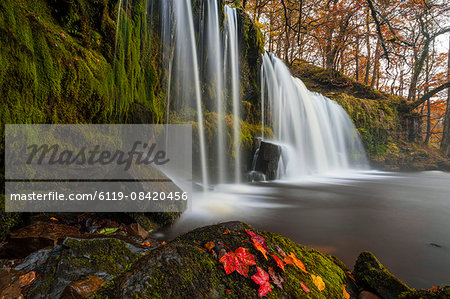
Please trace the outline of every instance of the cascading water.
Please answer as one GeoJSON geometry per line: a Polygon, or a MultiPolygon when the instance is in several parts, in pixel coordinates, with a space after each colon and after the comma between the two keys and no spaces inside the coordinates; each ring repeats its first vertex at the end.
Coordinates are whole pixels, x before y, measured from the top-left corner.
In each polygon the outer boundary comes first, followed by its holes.
{"type": "MultiPolygon", "coordinates": [[[[201,175],[204,190],[206,190],[208,185],[209,179],[207,164],[206,147],[204,132],[204,122],[200,81],[198,57],[191,3],[189,0],[162,0],[162,6],[161,15],[163,19],[163,29],[161,33],[163,41],[169,42],[166,54],[170,68],[170,77],[168,81],[168,98],[167,105],[173,105],[177,112],[188,112],[180,117],[185,121],[191,121],[194,119],[189,119],[189,111],[193,109],[197,117],[201,175]],[[175,90],[171,89],[171,81],[176,79],[175,84],[175,90]]],[[[171,108],[167,107],[167,117],[169,117],[171,108]]]]}
{"type": "Polygon", "coordinates": [[[185,121],[190,121],[194,119],[182,118],[183,113],[189,115],[196,114],[199,131],[199,143],[202,181],[205,189],[210,179],[208,170],[206,141],[204,135],[204,115],[202,105],[215,107],[217,112],[216,157],[210,159],[216,161],[214,166],[217,170],[217,177],[211,178],[217,183],[223,183],[227,181],[227,148],[231,148],[227,145],[227,132],[225,124],[225,117],[231,113],[233,118],[233,130],[234,178],[235,182],[240,182],[241,174],[240,131],[240,83],[237,16],[235,9],[225,5],[224,33],[222,35],[220,23],[218,0],[208,0],[201,7],[200,17],[206,20],[204,28],[198,34],[199,42],[196,38],[192,17],[192,9],[189,0],[161,0],[161,28],[163,61],[167,76],[166,121],[170,122],[171,109],[178,117],[185,121]],[[199,68],[203,61],[198,61],[197,42],[199,49],[203,50],[201,57],[205,59],[207,76],[203,76],[203,82],[211,86],[211,94],[201,93],[200,84],[199,68]],[[227,111],[227,106],[228,101],[232,103],[232,111],[227,111]],[[214,102],[211,106],[207,104],[209,98],[214,102]],[[195,104],[190,100],[195,98],[195,104]],[[206,47],[199,47],[204,43],[206,47]],[[194,114],[190,112],[193,108],[194,114]],[[223,51],[224,46],[227,50],[223,51]]]}
{"type": "MultiPolygon", "coordinates": [[[[368,162],[360,139],[352,122],[344,110],[335,102],[319,94],[308,91],[301,80],[293,77],[284,63],[272,54],[266,52],[263,56],[262,82],[267,86],[266,110],[271,115],[262,116],[262,127],[266,126],[266,119],[270,118],[269,123],[273,130],[275,137],[274,141],[282,145],[283,153],[280,164],[285,168],[285,176],[292,178],[306,175],[345,171],[357,168],[367,168],[368,162]]],[[[266,90],[262,91],[262,101],[264,101],[266,90]]]]}
{"type": "Polygon", "coordinates": [[[209,78],[213,81],[215,97],[216,98],[217,120],[218,125],[217,130],[217,152],[218,168],[217,173],[219,182],[225,182],[226,176],[226,170],[225,135],[224,110],[223,90],[224,86],[223,60],[222,47],[222,37],[220,31],[218,7],[217,0],[211,0],[207,2],[208,12],[207,16],[208,20],[207,34],[209,58],[208,63],[209,78]]]}
{"type": "Polygon", "coordinates": [[[236,9],[225,5],[225,17],[227,28],[226,32],[227,36],[226,38],[228,42],[230,69],[231,67],[231,91],[233,107],[233,138],[235,161],[234,177],[236,183],[240,183],[241,179],[241,173],[242,169],[241,164],[240,139],[240,86],[239,82],[240,78],[238,55],[238,37],[237,18],[236,9]]]}
{"type": "MultiPolygon", "coordinates": [[[[198,7],[199,29],[195,32],[191,0],[160,0],[159,5],[160,12],[161,50],[166,82],[166,123],[170,123],[172,114],[177,121],[188,122],[195,121],[198,125],[198,146],[201,177],[205,191],[210,181],[223,184],[231,179],[237,183],[241,182],[242,170],[240,133],[240,107],[241,101],[237,10],[229,6],[224,7],[223,33],[220,15],[219,0],[206,0],[198,7]],[[204,107],[211,111],[217,111],[217,123],[215,140],[209,140],[209,144],[215,144],[214,151],[209,151],[210,163],[217,171],[209,171],[205,133],[205,116],[204,107]],[[228,133],[225,120],[232,119],[232,133],[228,133]],[[198,54],[201,49],[201,61],[198,54]],[[234,156],[234,160],[226,157],[234,156]]],[[[282,156],[279,166],[279,175],[291,177],[340,171],[367,167],[367,161],[363,148],[352,122],[341,107],[336,103],[318,94],[309,92],[301,81],[292,77],[288,69],[281,60],[266,52],[261,67],[261,134],[264,139],[264,129],[269,126],[274,134],[274,141],[282,146],[282,156]]],[[[128,2],[119,1],[116,37],[116,48],[122,13],[127,14],[128,2]]],[[[207,111],[208,117],[214,114],[207,111]]]]}

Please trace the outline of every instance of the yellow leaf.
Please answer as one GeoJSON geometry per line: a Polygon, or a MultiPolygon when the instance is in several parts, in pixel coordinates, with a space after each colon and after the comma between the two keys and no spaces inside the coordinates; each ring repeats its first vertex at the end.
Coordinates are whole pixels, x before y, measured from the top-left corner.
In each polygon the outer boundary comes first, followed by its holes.
{"type": "Polygon", "coordinates": [[[346,285],[344,284],[342,285],[343,291],[343,295],[345,299],[350,299],[350,295],[346,290],[346,285]]]}
{"type": "Polygon", "coordinates": [[[311,275],[312,279],[314,283],[319,290],[319,291],[323,291],[325,288],[325,284],[320,276],[316,276],[312,274],[311,275]]]}

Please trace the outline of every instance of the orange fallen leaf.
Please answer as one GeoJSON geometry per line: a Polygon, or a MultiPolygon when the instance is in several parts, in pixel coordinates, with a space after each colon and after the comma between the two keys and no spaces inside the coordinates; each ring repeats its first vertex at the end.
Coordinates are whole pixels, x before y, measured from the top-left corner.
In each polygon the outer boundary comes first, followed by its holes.
{"type": "Polygon", "coordinates": [[[343,295],[345,299],[350,299],[350,295],[346,290],[346,285],[344,284],[342,285],[343,291],[343,295]]]}
{"type": "Polygon", "coordinates": [[[146,241],[148,242],[141,243],[142,246],[146,246],[150,247],[151,246],[150,242],[146,241]]]}
{"type": "Polygon", "coordinates": [[[50,220],[56,221],[60,221],[56,218],[54,217],[51,217],[50,220]]]}
{"type": "Polygon", "coordinates": [[[267,250],[263,247],[261,243],[259,243],[256,239],[252,239],[254,247],[263,254],[266,260],[268,260],[267,255],[268,254],[267,250]]]}
{"type": "Polygon", "coordinates": [[[227,230],[225,230],[223,234],[228,235],[226,234],[231,234],[231,232],[228,228],[227,230]]]}
{"type": "Polygon", "coordinates": [[[319,276],[318,276],[311,274],[311,277],[314,283],[319,290],[319,291],[323,291],[325,288],[325,283],[324,283],[322,278],[319,276]]]}
{"type": "Polygon", "coordinates": [[[429,290],[433,292],[439,292],[439,287],[433,286],[429,289],[429,290]]]}
{"type": "Polygon", "coordinates": [[[19,277],[21,287],[24,287],[30,285],[36,278],[36,272],[32,271],[19,277]]]}
{"type": "Polygon", "coordinates": [[[215,247],[215,243],[212,241],[210,241],[208,242],[203,246],[209,251],[210,251],[215,247]]]}
{"type": "Polygon", "coordinates": [[[306,273],[309,273],[306,269],[302,261],[297,258],[293,252],[292,251],[289,255],[284,258],[284,262],[287,264],[291,264],[296,266],[306,273]]]}

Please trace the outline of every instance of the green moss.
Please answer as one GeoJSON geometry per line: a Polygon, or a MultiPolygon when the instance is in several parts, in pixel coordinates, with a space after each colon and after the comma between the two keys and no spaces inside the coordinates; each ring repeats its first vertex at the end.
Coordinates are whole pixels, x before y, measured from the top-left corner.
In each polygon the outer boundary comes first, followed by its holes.
{"type": "Polygon", "coordinates": [[[387,299],[396,299],[401,293],[412,291],[409,287],[399,280],[386,269],[371,252],[362,252],[358,257],[354,269],[354,275],[359,285],[367,289],[372,290],[387,299]]]}
{"type": "Polygon", "coordinates": [[[287,253],[294,252],[298,258],[302,260],[309,272],[322,277],[326,285],[325,289],[321,293],[315,286],[310,275],[291,265],[286,265],[286,276],[277,266],[275,262],[271,257],[267,260],[249,244],[250,237],[244,232],[244,228],[253,230],[250,226],[237,222],[228,223],[200,228],[179,237],[165,246],[151,252],[136,263],[131,270],[118,277],[96,294],[96,298],[110,298],[117,296],[136,298],[194,297],[209,298],[258,298],[258,286],[249,278],[256,273],[256,266],[250,266],[248,278],[233,272],[227,276],[222,265],[208,253],[202,249],[205,243],[211,241],[215,242],[215,253],[224,248],[229,251],[223,244],[234,250],[240,247],[248,248],[249,252],[255,256],[257,265],[267,271],[269,266],[275,269],[280,276],[286,279],[282,290],[274,286],[266,298],[278,298],[282,297],[293,298],[342,298],[342,284],[348,284],[348,278],[343,269],[330,258],[314,250],[309,250],[285,238],[273,233],[259,232],[265,239],[270,249],[270,254],[275,254],[277,244],[287,253]],[[312,292],[307,296],[300,286],[300,282],[305,282],[312,292]],[[230,230],[230,234],[223,234],[226,230],[230,230]]]}
{"type": "Polygon", "coordinates": [[[19,213],[8,213],[4,211],[5,205],[5,196],[2,192],[2,194],[0,194],[0,241],[2,241],[11,231],[13,229],[19,224],[23,216],[19,213]]]}
{"type": "Polygon", "coordinates": [[[403,293],[399,295],[399,299],[418,299],[437,298],[435,299],[442,298],[450,298],[450,286],[445,286],[437,288],[434,290],[414,290],[407,292],[403,293]]]}
{"type": "Polygon", "coordinates": [[[344,108],[352,120],[359,132],[367,153],[373,160],[380,156],[385,155],[388,148],[388,143],[395,139],[398,129],[398,115],[396,111],[395,106],[392,102],[375,100],[361,99],[342,93],[328,93],[325,95],[334,100],[344,108]]]}
{"type": "Polygon", "coordinates": [[[112,238],[90,239],[84,239],[66,238],[61,249],[55,249],[53,253],[47,262],[45,270],[43,274],[33,285],[28,295],[31,297],[38,294],[46,294],[50,296],[58,297],[69,282],[79,279],[87,275],[94,275],[101,276],[105,281],[109,281],[119,274],[130,269],[133,263],[136,262],[141,255],[140,251],[128,244],[120,240],[112,238]]]}

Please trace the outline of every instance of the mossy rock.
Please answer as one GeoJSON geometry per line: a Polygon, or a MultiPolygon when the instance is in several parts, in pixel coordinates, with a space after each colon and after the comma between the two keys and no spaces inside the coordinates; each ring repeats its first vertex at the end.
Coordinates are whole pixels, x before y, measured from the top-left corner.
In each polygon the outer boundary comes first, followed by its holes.
{"type": "Polygon", "coordinates": [[[354,270],[354,275],[358,284],[363,287],[376,293],[386,299],[394,299],[399,297],[403,293],[412,291],[409,287],[398,279],[387,270],[371,252],[361,252],[355,263],[354,270]]]}
{"type": "Polygon", "coordinates": [[[439,299],[450,298],[450,286],[443,286],[445,287],[433,288],[429,290],[415,290],[405,293],[401,294],[398,299],[427,299],[429,298],[434,299],[432,298],[439,299]]]}
{"type": "Polygon", "coordinates": [[[346,285],[346,290],[355,298],[357,293],[355,286],[341,263],[336,263],[335,259],[314,250],[307,249],[277,234],[267,232],[256,232],[266,239],[270,254],[276,254],[278,246],[288,254],[292,252],[302,261],[309,272],[322,278],[325,284],[325,289],[321,291],[315,286],[310,275],[292,265],[286,265],[286,274],[277,266],[275,261],[270,255],[267,259],[250,244],[250,237],[245,233],[245,229],[256,231],[246,224],[239,222],[230,222],[197,229],[181,236],[166,245],[152,251],[138,261],[131,270],[124,273],[106,285],[94,297],[99,298],[113,298],[117,297],[138,298],[252,298],[258,298],[258,287],[250,277],[256,273],[256,266],[250,266],[248,277],[244,277],[236,272],[227,275],[222,265],[215,256],[219,254],[221,249],[230,250],[235,250],[239,247],[245,247],[256,258],[256,265],[268,271],[269,266],[273,268],[280,277],[285,278],[282,290],[272,284],[272,291],[265,297],[270,298],[343,298],[343,285],[346,285]],[[203,245],[212,240],[215,245],[211,252],[207,252],[203,245]],[[307,295],[300,286],[301,281],[310,287],[311,292],[307,295]]]}
{"type": "Polygon", "coordinates": [[[122,272],[130,269],[132,264],[142,256],[144,249],[136,247],[121,240],[113,238],[98,238],[86,239],[66,238],[62,245],[55,247],[52,251],[47,261],[42,267],[42,269],[35,269],[36,272],[43,272],[43,274],[33,283],[26,297],[33,298],[58,298],[61,294],[66,286],[72,281],[77,281],[88,275],[93,275],[101,277],[105,282],[109,281],[122,272]]]}

